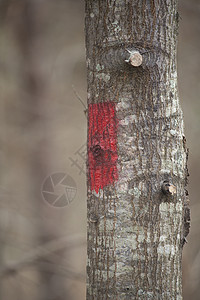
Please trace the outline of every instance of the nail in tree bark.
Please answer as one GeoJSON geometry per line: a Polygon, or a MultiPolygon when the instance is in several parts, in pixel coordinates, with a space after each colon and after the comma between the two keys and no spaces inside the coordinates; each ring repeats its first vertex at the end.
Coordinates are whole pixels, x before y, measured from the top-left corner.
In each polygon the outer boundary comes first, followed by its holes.
{"type": "Polygon", "coordinates": [[[185,188],[187,184],[187,151],[184,133],[183,116],[178,97],[177,86],[177,69],[176,56],[178,21],[177,0],[155,1],[124,1],[118,0],[102,1],[86,0],[86,37],[88,96],[88,230],[87,299],[182,299],[182,273],[181,268],[182,250],[185,238],[189,231],[189,213],[187,192],[185,188]]]}

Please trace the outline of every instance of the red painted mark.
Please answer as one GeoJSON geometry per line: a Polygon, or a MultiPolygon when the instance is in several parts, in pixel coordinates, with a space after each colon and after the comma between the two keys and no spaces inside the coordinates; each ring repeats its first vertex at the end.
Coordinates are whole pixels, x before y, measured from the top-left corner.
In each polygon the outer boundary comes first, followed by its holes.
{"type": "Polygon", "coordinates": [[[91,190],[95,190],[98,194],[99,189],[114,183],[114,181],[118,179],[117,164],[118,155],[117,154],[117,122],[114,102],[104,102],[106,103],[89,104],[88,111],[89,122],[88,143],[88,158],[89,166],[90,184],[91,190]]]}

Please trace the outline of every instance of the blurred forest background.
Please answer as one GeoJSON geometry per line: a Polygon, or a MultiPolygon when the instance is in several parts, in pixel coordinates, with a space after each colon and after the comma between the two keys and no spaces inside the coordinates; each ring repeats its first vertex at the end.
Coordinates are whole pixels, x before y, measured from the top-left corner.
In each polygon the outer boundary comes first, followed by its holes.
{"type": "MultiPolygon", "coordinates": [[[[84,0],[0,0],[0,146],[0,200],[0,300],[60,300],[64,299],[75,300],[85,300],[86,237],[86,178],[84,165],[87,121],[81,101],[86,104],[86,76],[84,34],[84,0]]],[[[183,252],[183,277],[184,299],[199,300],[200,288],[200,207],[199,196],[200,156],[200,0],[179,0],[180,21],[178,55],[179,91],[185,119],[185,131],[190,152],[189,161],[189,192],[191,203],[191,231],[183,252]]]]}

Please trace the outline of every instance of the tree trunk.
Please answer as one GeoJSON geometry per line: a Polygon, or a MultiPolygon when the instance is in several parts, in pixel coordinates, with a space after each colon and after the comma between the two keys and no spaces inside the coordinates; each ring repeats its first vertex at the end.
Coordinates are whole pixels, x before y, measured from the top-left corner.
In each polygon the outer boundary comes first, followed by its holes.
{"type": "MultiPolygon", "coordinates": [[[[31,243],[36,246],[40,245],[45,252],[46,250],[46,255],[41,257],[39,255],[34,265],[38,273],[38,284],[32,292],[37,294],[38,299],[46,300],[57,299],[62,296],[68,298],[69,294],[66,288],[66,278],[59,278],[60,268],[63,264],[63,249],[59,249],[53,253],[44,247],[49,243],[59,239],[60,231],[56,225],[52,227],[52,217],[56,221],[56,216],[52,210],[46,208],[47,204],[42,201],[41,192],[41,186],[44,179],[50,172],[51,168],[51,161],[54,155],[50,151],[46,151],[52,146],[47,123],[50,104],[46,101],[45,89],[47,85],[46,79],[41,71],[40,65],[41,59],[40,47],[38,42],[41,38],[39,34],[42,28],[41,21],[42,15],[40,1],[30,0],[22,0],[20,1],[14,1],[10,5],[10,22],[17,44],[21,56],[21,67],[20,72],[22,88],[23,92],[17,107],[19,111],[17,115],[14,119],[16,123],[15,125],[22,141],[20,145],[27,157],[26,165],[27,169],[27,181],[30,185],[27,189],[27,201],[31,202],[32,211],[37,211],[37,220],[34,230],[37,232],[32,233],[35,238],[31,243]]],[[[57,215],[57,224],[60,219],[60,215],[57,215]]],[[[28,299],[32,299],[30,294],[28,299]]],[[[36,216],[32,215],[32,219],[36,216]]],[[[19,298],[22,299],[22,294],[19,298]]]]}
{"type": "Polygon", "coordinates": [[[177,0],[169,0],[124,1],[118,0],[102,1],[86,0],[86,36],[88,95],[88,228],[87,299],[182,299],[182,272],[181,268],[182,250],[189,227],[189,210],[187,206],[187,193],[185,189],[187,182],[187,151],[184,133],[183,116],[178,97],[176,52],[178,23],[177,0]]]}

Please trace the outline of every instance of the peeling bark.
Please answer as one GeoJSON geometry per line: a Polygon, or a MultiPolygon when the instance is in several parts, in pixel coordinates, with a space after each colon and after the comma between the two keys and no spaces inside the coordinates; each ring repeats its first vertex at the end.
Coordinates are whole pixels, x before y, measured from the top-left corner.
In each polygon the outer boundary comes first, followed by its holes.
{"type": "MultiPolygon", "coordinates": [[[[183,116],[178,97],[177,84],[177,70],[176,55],[178,20],[177,0],[157,1],[123,1],[119,0],[101,1],[86,0],[86,38],[88,93],[88,105],[105,102],[115,103],[117,123],[117,155],[118,179],[113,177],[113,183],[96,190],[92,188],[91,184],[95,179],[89,163],[88,168],[88,228],[87,299],[182,299],[182,272],[181,267],[182,251],[185,235],[189,231],[184,229],[184,216],[186,199],[185,192],[185,187],[187,183],[187,150],[185,144],[183,116]],[[130,52],[134,50],[142,56],[142,64],[137,66],[130,64],[130,52]],[[169,182],[168,193],[163,192],[163,182],[169,182]]],[[[103,142],[105,138],[102,134],[95,145],[101,147],[101,151],[107,151],[106,147],[103,142]]],[[[98,131],[97,121],[88,118],[89,130],[93,127],[98,131]]],[[[90,158],[91,150],[88,146],[88,154],[90,158]]],[[[98,111],[101,118],[106,118],[98,111]]],[[[105,160],[100,162],[105,165],[105,160]]]]}

